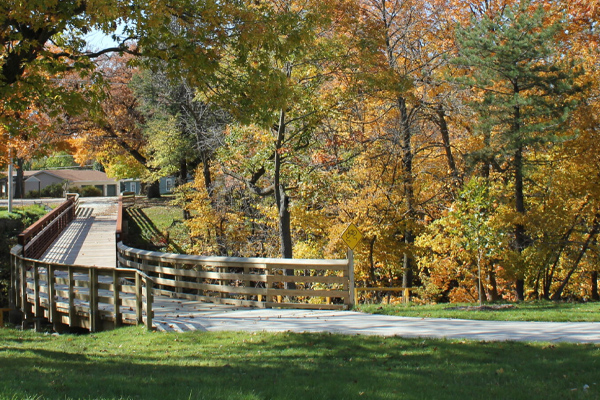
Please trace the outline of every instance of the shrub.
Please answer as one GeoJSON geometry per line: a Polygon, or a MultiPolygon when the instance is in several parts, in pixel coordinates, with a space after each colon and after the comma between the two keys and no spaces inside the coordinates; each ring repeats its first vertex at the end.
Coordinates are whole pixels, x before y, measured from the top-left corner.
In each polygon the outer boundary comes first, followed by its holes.
{"type": "Polygon", "coordinates": [[[63,191],[64,193],[63,185],[60,183],[54,183],[42,189],[41,194],[42,197],[49,197],[56,198],[63,197],[63,191]]]}
{"type": "Polygon", "coordinates": [[[25,193],[25,198],[27,199],[31,199],[40,198],[40,192],[37,190],[32,190],[25,193]]]}
{"type": "Polygon", "coordinates": [[[81,188],[80,196],[85,197],[95,197],[102,196],[103,194],[102,190],[93,186],[85,186],[81,188]]]}

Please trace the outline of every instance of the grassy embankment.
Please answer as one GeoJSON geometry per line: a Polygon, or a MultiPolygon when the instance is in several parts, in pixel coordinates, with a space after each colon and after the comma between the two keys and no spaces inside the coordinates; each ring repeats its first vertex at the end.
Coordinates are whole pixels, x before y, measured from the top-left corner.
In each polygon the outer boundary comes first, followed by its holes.
{"type": "Polygon", "coordinates": [[[591,399],[600,397],[600,345],[590,345],[505,342],[501,343],[391,338],[321,334],[205,332],[179,333],[150,333],[136,326],[102,333],[78,336],[70,335],[54,336],[0,328],[0,399],[345,399],[474,399],[485,398],[516,399],[591,399]]]}
{"type": "Polygon", "coordinates": [[[183,222],[183,212],[180,207],[169,205],[173,198],[167,197],[149,200],[141,198],[136,199],[136,204],[128,208],[129,232],[127,244],[133,247],[143,249],[167,252],[184,253],[189,244],[189,233],[183,222]]]}

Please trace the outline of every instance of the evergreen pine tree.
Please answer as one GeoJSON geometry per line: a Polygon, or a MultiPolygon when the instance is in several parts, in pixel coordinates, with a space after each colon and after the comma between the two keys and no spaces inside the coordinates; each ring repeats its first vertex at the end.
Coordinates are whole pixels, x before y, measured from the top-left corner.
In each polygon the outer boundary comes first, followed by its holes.
{"type": "MultiPolygon", "coordinates": [[[[486,175],[490,167],[494,166],[511,175],[509,181],[513,184],[514,207],[519,216],[514,225],[514,250],[520,253],[530,244],[523,221],[526,211],[524,180],[528,152],[542,144],[551,144],[560,140],[561,128],[575,104],[572,95],[580,89],[574,82],[581,72],[565,61],[558,50],[557,34],[563,29],[560,22],[548,23],[549,17],[542,7],[537,7],[532,0],[523,0],[499,14],[491,16],[485,15],[473,20],[470,26],[460,27],[456,30],[458,56],[452,61],[466,72],[458,81],[472,89],[477,99],[470,104],[477,117],[473,131],[482,137],[483,149],[471,155],[482,164],[486,175]],[[502,170],[501,165],[509,166],[502,170]]],[[[524,280],[525,266],[520,265],[516,273],[516,293],[519,300],[524,300],[524,280]]]]}

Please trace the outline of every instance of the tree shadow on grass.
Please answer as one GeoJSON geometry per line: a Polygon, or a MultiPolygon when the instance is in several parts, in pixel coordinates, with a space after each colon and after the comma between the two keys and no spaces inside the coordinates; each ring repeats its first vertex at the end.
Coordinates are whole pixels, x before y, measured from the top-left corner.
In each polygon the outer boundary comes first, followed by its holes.
{"type": "Polygon", "coordinates": [[[584,393],[583,385],[589,385],[586,399],[598,396],[598,388],[593,386],[600,357],[600,347],[591,345],[532,345],[514,342],[497,343],[351,336],[323,334],[240,334],[222,333],[151,334],[148,345],[153,351],[138,355],[133,344],[116,341],[105,348],[95,348],[93,342],[60,343],[63,347],[73,346],[63,352],[37,348],[21,349],[10,346],[0,354],[0,397],[17,398],[36,396],[43,398],[220,399],[442,399],[499,398],[528,399],[536,398],[555,399],[580,398],[584,393]]]}

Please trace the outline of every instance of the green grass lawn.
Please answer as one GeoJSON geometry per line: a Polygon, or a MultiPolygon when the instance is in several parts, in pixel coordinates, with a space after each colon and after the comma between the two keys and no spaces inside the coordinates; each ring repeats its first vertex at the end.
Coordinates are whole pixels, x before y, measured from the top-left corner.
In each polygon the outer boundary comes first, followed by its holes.
{"type": "Polygon", "coordinates": [[[498,343],[449,340],[430,340],[320,334],[207,332],[173,333],[146,332],[143,328],[131,327],[96,334],[53,336],[0,328],[0,399],[349,399],[600,399],[600,345],[592,345],[503,342],[498,343]]]}
{"type": "Polygon", "coordinates": [[[515,303],[489,304],[481,310],[477,308],[478,304],[462,304],[452,303],[424,305],[412,304],[407,305],[401,304],[396,305],[362,304],[356,307],[357,310],[369,313],[424,318],[443,318],[510,321],[547,321],[566,322],[583,321],[596,322],[600,321],[600,303],[596,302],[579,303],[573,302],[532,301],[515,303]]]}
{"type": "Polygon", "coordinates": [[[172,198],[161,198],[163,199],[141,200],[137,200],[136,206],[129,208],[127,212],[129,223],[129,233],[127,244],[136,248],[168,252],[185,253],[186,247],[189,246],[189,232],[183,222],[183,212],[180,207],[170,205],[172,198]]]}

